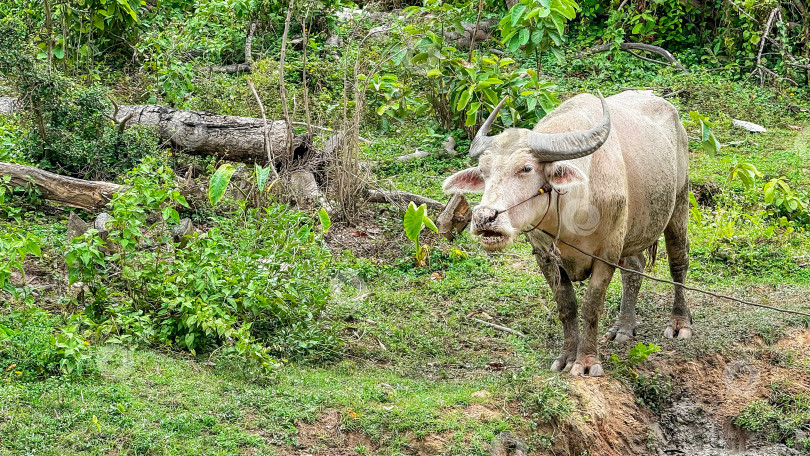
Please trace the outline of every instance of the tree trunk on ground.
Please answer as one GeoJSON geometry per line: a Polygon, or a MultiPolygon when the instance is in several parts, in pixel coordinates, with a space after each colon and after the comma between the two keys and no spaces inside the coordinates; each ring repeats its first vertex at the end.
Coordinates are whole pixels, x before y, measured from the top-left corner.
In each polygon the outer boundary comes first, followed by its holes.
{"type": "MultiPolygon", "coordinates": [[[[126,119],[125,125],[138,124],[156,127],[162,140],[175,149],[182,150],[192,155],[211,155],[222,159],[241,162],[266,164],[268,160],[265,152],[263,131],[264,123],[261,119],[180,110],[158,105],[120,105],[116,114],[116,123],[120,123],[126,119]]],[[[312,153],[314,149],[310,137],[306,135],[294,135],[292,139],[292,155],[288,154],[287,139],[287,124],[283,120],[268,121],[270,144],[276,161],[280,164],[288,163],[312,153]]],[[[0,97],[0,114],[10,114],[18,109],[17,98],[0,97]]]]}
{"type": "Polygon", "coordinates": [[[32,185],[40,191],[42,198],[76,208],[91,210],[98,210],[105,206],[115,192],[119,191],[121,186],[113,183],[98,181],[90,181],[59,175],[33,167],[0,162],[0,176],[11,175],[11,185],[20,186],[32,185]]]}
{"type": "MultiPolygon", "coordinates": [[[[116,121],[120,121],[132,113],[129,124],[139,124],[157,127],[161,139],[169,143],[172,147],[194,155],[212,155],[222,159],[241,162],[267,164],[267,155],[264,148],[263,123],[261,119],[180,110],[158,105],[124,105],[119,107],[116,121]]],[[[268,121],[268,136],[276,162],[289,163],[310,153],[312,149],[311,137],[305,135],[294,135],[292,139],[292,149],[287,146],[287,124],[283,121],[268,121]],[[292,150],[292,155],[288,155],[288,150],[292,150]]]]}

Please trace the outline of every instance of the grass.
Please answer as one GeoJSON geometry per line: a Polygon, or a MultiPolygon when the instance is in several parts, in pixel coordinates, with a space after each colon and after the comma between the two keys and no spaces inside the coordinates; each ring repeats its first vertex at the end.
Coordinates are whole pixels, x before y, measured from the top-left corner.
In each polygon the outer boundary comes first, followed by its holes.
{"type": "MultiPolygon", "coordinates": [[[[327,409],[339,414],[341,428],[368,436],[372,445],[386,455],[408,454],[428,436],[441,435],[446,442],[443,455],[485,455],[494,436],[506,429],[525,437],[535,452],[549,444],[551,437],[536,434],[536,423],[582,416],[566,377],[547,370],[561,346],[562,332],[550,290],[538,272],[527,243],[519,243],[499,255],[486,254],[467,233],[451,244],[431,235],[425,239],[433,246],[429,268],[413,268],[401,235],[401,213],[386,206],[374,208],[368,224],[381,227],[380,242],[391,244],[383,255],[357,259],[348,252],[335,252],[334,292],[327,309],[330,322],[346,347],[341,359],[332,363],[287,365],[271,376],[260,376],[229,356],[205,354],[197,358],[158,347],[126,350],[114,345],[91,347],[95,366],[84,376],[59,376],[0,365],[0,455],[53,454],[271,455],[296,444],[301,423],[314,423],[327,409]],[[528,334],[525,339],[474,323],[472,317],[488,319],[528,334]],[[487,416],[472,413],[476,404],[486,407],[487,416]]],[[[692,144],[691,175],[693,187],[712,186],[722,192],[700,207],[701,219],[690,223],[692,250],[689,282],[708,289],[788,308],[807,309],[805,294],[810,287],[810,236],[798,226],[790,233],[762,208],[761,195],[745,193],[739,182],[725,179],[732,157],[754,163],[766,178],[785,176],[796,191],[807,192],[810,175],[806,172],[807,134],[788,125],[808,125],[807,115],[783,115],[780,104],[797,102],[768,90],[728,82],[707,72],[687,75],[635,67],[624,56],[609,64],[617,71],[597,71],[602,63],[574,65],[569,71],[586,75],[568,77],[559,66],[546,68],[567,95],[600,88],[607,96],[627,86],[667,88],[681,93],[673,98],[685,121],[692,109],[719,121],[714,130],[721,142],[744,141],[710,156],[692,144]],[[755,136],[731,127],[731,117],[765,123],[769,132],[755,136]]],[[[810,320],[748,308],[690,293],[689,297],[697,332],[690,341],[667,341],[661,336],[669,318],[671,286],[645,281],[639,302],[639,340],[659,344],[669,360],[733,353],[758,336],[771,345],[794,326],[810,326],[810,320]]],[[[441,183],[448,174],[474,164],[464,154],[468,142],[459,140],[459,156],[434,156],[402,163],[395,158],[418,148],[439,152],[444,134],[437,134],[428,119],[414,119],[381,135],[369,124],[362,135],[373,138],[362,158],[375,163],[374,176],[405,190],[442,200],[441,183]]],[[[65,216],[28,213],[3,225],[3,229],[34,232],[42,239],[44,259],[38,263],[39,275],[60,284],[65,216]]],[[[12,312],[34,305],[47,308],[53,318],[37,327],[30,351],[52,351],[49,337],[75,309],[58,287],[53,293],[0,303],[0,314],[9,319],[12,312]]],[[[749,406],[738,425],[781,428],[780,402],[766,401],[749,406]]],[[[622,297],[619,273],[609,287],[602,329],[612,325],[622,297]]],[[[243,99],[224,76],[216,76],[202,92],[221,95],[218,100],[243,99]]],[[[0,343],[0,360],[9,363],[27,357],[0,343]]],[[[604,344],[603,359],[616,352],[623,359],[628,347],[604,344]]],[[[668,279],[666,261],[661,257],[652,273],[668,279]]],[[[217,100],[193,99],[193,106],[222,106],[217,100]]],[[[580,297],[586,285],[575,285],[580,297]]]]}

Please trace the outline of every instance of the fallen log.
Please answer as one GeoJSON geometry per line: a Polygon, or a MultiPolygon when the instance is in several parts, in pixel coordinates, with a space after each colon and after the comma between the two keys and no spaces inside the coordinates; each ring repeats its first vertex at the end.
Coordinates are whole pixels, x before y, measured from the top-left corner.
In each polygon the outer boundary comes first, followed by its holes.
{"type": "MultiPolygon", "coordinates": [[[[159,105],[119,105],[114,120],[121,128],[134,124],[156,127],[162,141],[173,148],[194,155],[207,155],[238,162],[267,164],[268,160],[264,144],[264,123],[262,119],[181,110],[159,105]]],[[[293,136],[292,156],[287,151],[287,123],[281,120],[268,121],[268,138],[278,166],[291,162],[314,152],[312,138],[305,134],[293,136]]],[[[18,99],[9,97],[0,97],[0,114],[9,114],[19,109],[18,99]]]]}
{"type": "Polygon", "coordinates": [[[253,64],[250,62],[246,62],[244,63],[233,64],[227,65],[218,65],[210,66],[203,68],[207,71],[214,73],[236,74],[241,73],[251,73],[253,64]]]}
{"type": "MultiPolygon", "coordinates": [[[[208,155],[231,161],[266,164],[268,160],[264,144],[264,123],[262,119],[181,110],[157,105],[121,105],[118,110],[116,123],[131,115],[129,123],[156,127],[162,140],[177,149],[193,155],[208,155]]],[[[313,147],[309,135],[294,135],[292,141],[292,155],[288,155],[287,136],[287,124],[283,120],[268,121],[268,139],[275,158],[278,164],[283,164],[308,155],[313,147]]]]}
{"type": "MultiPolygon", "coordinates": [[[[642,60],[666,66],[672,66],[683,72],[690,71],[685,67],[667,50],[658,46],[641,43],[624,42],[619,45],[619,49],[628,53],[642,60]],[[666,61],[652,59],[639,54],[633,51],[642,51],[651,52],[663,57],[666,61]]],[[[578,59],[597,53],[606,52],[612,49],[614,45],[611,43],[605,43],[587,49],[581,53],[574,56],[573,58],[578,59]]]]}
{"type": "Polygon", "coordinates": [[[60,175],[29,166],[0,162],[0,176],[11,176],[10,184],[23,187],[31,185],[38,189],[42,198],[76,208],[90,210],[101,210],[111,199],[113,194],[121,189],[121,185],[100,181],[89,181],[60,175]]]}

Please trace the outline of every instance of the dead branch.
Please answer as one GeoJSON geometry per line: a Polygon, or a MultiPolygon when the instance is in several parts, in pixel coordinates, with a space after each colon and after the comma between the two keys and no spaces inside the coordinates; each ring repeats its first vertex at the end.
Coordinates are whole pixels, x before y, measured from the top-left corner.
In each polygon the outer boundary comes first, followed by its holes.
{"type": "Polygon", "coordinates": [[[489,322],[476,318],[472,317],[471,320],[484,325],[491,327],[500,331],[506,332],[526,339],[527,336],[521,332],[510,328],[493,323],[489,322]]]}
{"type": "MultiPolygon", "coordinates": [[[[623,42],[619,46],[620,50],[627,52],[636,57],[649,62],[667,66],[672,66],[683,72],[690,71],[685,67],[668,51],[658,46],[642,43],[623,42]],[[651,59],[634,52],[635,50],[654,53],[663,57],[666,61],[651,59]]],[[[580,59],[593,54],[610,51],[614,45],[610,43],[605,43],[587,49],[581,53],[574,56],[575,59],[580,59]]]]}
{"type": "Polygon", "coordinates": [[[252,40],[256,30],[257,24],[254,20],[250,26],[246,37],[245,48],[245,59],[244,63],[233,64],[229,65],[218,65],[205,67],[205,70],[210,72],[217,73],[235,74],[240,73],[251,73],[253,68],[252,49],[252,40]]]}
{"type": "Polygon", "coordinates": [[[265,129],[263,120],[249,117],[232,116],[192,111],[185,111],[158,105],[120,105],[117,124],[126,117],[131,115],[129,123],[155,127],[161,139],[168,145],[175,149],[182,150],[192,155],[209,155],[232,161],[266,164],[268,160],[265,143],[265,135],[269,136],[269,141],[274,150],[286,151],[282,156],[273,156],[278,161],[290,161],[294,157],[303,157],[312,150],[311,138],[307,135],[295,135],[290,142],[286,135],[287,123],[280,120],[270,121],[270,129],[265,129]],[[285,153],[290,149],[293,153],[285,153]]]}
{"type": "Polygon", "coordinates": [[[252,40],[256,30],[257,22],[253,21],[250,26],[246,37],[245,48],[245,63],[249,63],[253,62],[252,55],[252,40]]]}
{"type": "Polygon", "coordinates": [[[404,162],[409,161],[415,159],[426,157],[430,155],[430,152],[425,150],[417,149],[416,151],[410,154],[402,155],[397,157],[396,160],[400,162],[404,162]]]}
{"type": "Polygon", "coordinates": [[[770,32],[776,13],[780,10],[780,6],[772,9],[769,15],[761,37],[759,43],[759,49],[757,54],[755,67],[751,74],[757,73],[758,72],[760,76],[760,82],[763,83],[764,81],[764,77],[762,68],[763,66],[761,62],[762,54],[764,49],[765,43],[770,32]]]}
{"type": "MultiPolygon", "coordinates": [[[[307,73],[307,54],[309,30],[307,19],[309,19],[309,15],[311,4],[308,3],[305,14],[301,21],[301,25],[303,30],[303,48],[302,63],[303,73],[302,77],[303,89],[303,101],[308,134],[312,137],[311,114],[309,104],[309,97],[307,73]]],[[[310,28],[311,26],[311,20],[310,22],[310,28]]]]}
{"type": "Polygon", "coordinates": [[[253,65],[247,62],[245,63],[233,64],[229,65],[211,66],[205,67],[205,70],[210,72],[217,73],[235,74],[240,73],[251,73],[253,65]]]}
{"type": "Polygon", "coordinates": [[[278,179],[279,176],[275,166],[275,161],[274,159],[267,121],[264,107],[260,99],[253,83],[249,78],[247,83],[253,94],[260,109],[263,123],[263,128],[264,148],[267,155],[268,165],[271,169],[275,178],[278,179]]]}
{"type": "Polygon", "coordinates": [[[367,190],[365,200],[369,202],[378,203],[384,203],[407,204],[411,202],[417,205],[426,204],[429,208],[436,209],[440,209],[444,207],[444,204],[438,201],[419,195],[403,191],[389,191],[367,190]]]}
{"type": "MultiPolygon", "coordinates": [[[[283,118],[286,123],[287,144],[291,146],[291,142],[293,135],[293,128],[290,122],[291,120],[287,104],[286,87],[284,78],[285,60],[288,43],[288,36],[295,0],[289,0],[289,2],[282,39],[279,63],[279,78],[280,100],[282,106],[283,118]]],[[[287,153],[292,154],[292,150],[290,148],[287,153]]]]}

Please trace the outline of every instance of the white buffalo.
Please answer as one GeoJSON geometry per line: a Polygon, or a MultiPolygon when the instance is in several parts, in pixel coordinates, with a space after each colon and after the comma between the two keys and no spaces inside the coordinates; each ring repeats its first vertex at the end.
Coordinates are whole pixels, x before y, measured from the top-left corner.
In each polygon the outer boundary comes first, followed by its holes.
{"type": "MultiPolygon", "coordinates": [[[[478,132],[471,146],[471,155],[480,156],[478,166],[461,171],[446,179],[443,190],[447,193],[483,192],[481,203],[473,209],[471,231],[488,251],[509,247],[521,232],[525,232],[541,269],[554,292],[564,330],[563,351],[550,367],[556,371],[570,370],[573,375],[601,376],[603,372],[597,350],[598,322],[603,311],[606,292],[615,268],[582,254],[561,242],[554,242],[555,237],[609,261],[640,271],[645,267],[644,252],[649,250],[654,254],[660,234],[664,234],[672,280],[678,283],[684,282],[688,266],[688,139],[676,109],[664,99],[642,92],[629,91],[604,99],[585,93],[569,99],[540,121],[534,129],[510,128],[495,136],[487,136],[503,101],[491,114],[478,132]],[[577,317],[577,304],[572,282],[590,278],[582,305],[582,336],[577,317]]],[[[619,318],[605,337],[610,340],[627,341],[634,337],[636,324],[635,307],[641,282],[641,276],[622,272],[623,293],[619,318]]],[[[681,287],[675,287],[671,320],[664,333],[666,337],[688,338],[692,335],[691,316],[681,287]]]]}

